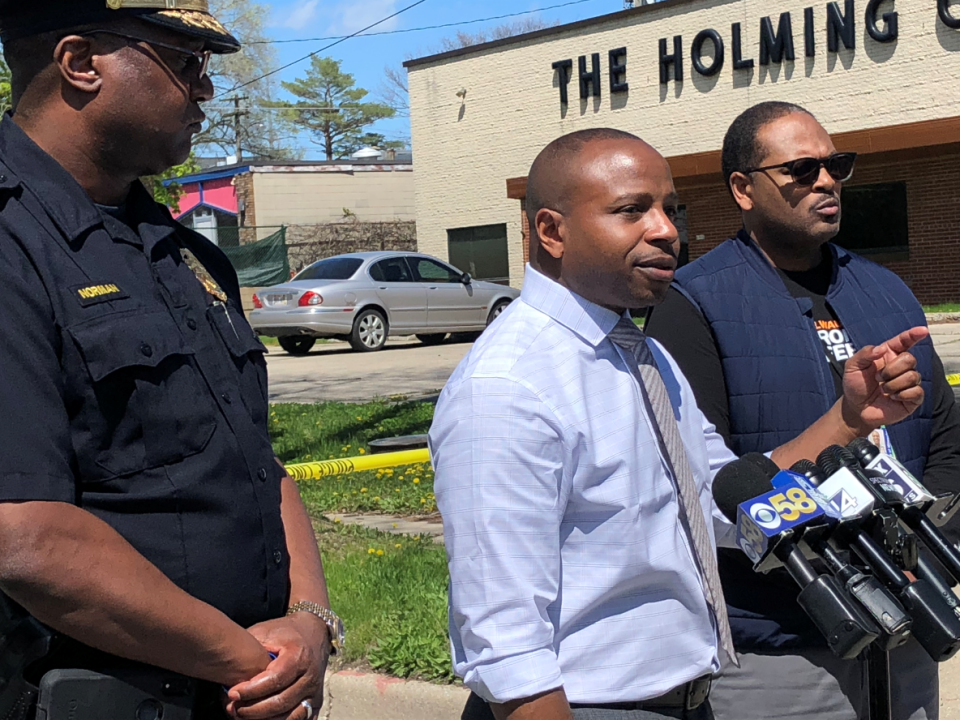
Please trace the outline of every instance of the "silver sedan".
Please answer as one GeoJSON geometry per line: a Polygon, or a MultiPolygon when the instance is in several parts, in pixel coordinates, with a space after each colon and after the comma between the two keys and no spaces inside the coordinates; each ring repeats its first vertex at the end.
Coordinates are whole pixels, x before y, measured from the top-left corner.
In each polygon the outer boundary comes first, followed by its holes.
{"type": "Polygon", "coordinates": [[[476,280],[439,259],[419,253],[399,252],[370,252],[339,255],[316,262],[303,270],[289,282],[260,290],[253,298],[254,308],[248,320],[259,335],[278,337],[281,348],[292,354],[307,354],[318,338],[345,338],[356,351],[376,351],[383,347],[388,336],[413,335],[426,344],[440,343],[451,333],[482,331],[520,294],[518,290],[498,284],[476,280]]]}

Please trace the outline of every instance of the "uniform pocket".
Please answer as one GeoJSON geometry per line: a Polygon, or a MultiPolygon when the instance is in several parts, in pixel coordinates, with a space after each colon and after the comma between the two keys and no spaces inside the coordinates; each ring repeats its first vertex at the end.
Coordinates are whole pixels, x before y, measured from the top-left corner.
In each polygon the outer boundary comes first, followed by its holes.
{"type": "Polygon", "coordinates": [[[208,316],[211,324],[215,328],[229,352],[237,369],[244,402],[255,423],[266,425],[268,409],[267,370],[264,355],[268,352],[241,312],[230,303],[215,303],[208,308],[208,316]]]}
{"type": "Polygon", "coordinates": [[[216,410],[205,383],[194,362],[194,351],[185,345],[175,322],[165,313],[106,315],[66,330],[77,346],[85,372],[85,387],[71,413],[77,430],[78,454],[82,478],[99,480],[178,462],[205,449],[216,427],[216,410]]]}

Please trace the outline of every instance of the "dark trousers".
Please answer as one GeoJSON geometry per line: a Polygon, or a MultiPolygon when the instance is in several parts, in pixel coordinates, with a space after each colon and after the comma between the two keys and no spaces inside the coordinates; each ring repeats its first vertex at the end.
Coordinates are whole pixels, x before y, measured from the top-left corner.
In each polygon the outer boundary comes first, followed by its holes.
{"type": "MultiPolygon", "coordinates": [[[[695,710],[684,710],[680,708],[655,708],[628,710],[612,708],[606,708],[602,706],[578,707],[573,709],[574,720],[657,720],[661,718],[673,718],[677,720],[713,720],[713,714],[708,700],[695,710]]],[[[461,716],[461,720],[495,720],[488,703],[472,692],[461,716]]]]}

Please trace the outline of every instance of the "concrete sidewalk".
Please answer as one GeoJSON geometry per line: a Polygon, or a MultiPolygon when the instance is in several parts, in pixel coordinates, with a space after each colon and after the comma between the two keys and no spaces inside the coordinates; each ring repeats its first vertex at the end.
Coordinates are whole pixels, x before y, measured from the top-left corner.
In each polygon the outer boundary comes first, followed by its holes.
{"type": "MultiPolygon", "coordinates": [[[[321,720],[458,720],[470,691],[459,685],[439,685],[415,681],[407,681],[376,674],[342,671],[327,675],[324,706],[318,716],[321,720]]],[[[960,720],[960,657],[941,666],[941,709],[940,720],[960,720]]]]}

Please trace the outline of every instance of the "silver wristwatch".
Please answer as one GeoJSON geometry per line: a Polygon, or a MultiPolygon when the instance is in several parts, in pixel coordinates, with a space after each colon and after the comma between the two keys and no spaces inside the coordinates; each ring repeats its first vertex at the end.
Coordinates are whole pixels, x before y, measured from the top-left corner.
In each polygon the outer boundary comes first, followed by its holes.
{"type": "Polygon", "coordinates": [[[331,610],[319,604],[307,601],[300,601],[289,608],[287,612],[288,616],[298,612],[306,612],[314,615],[321,619],[327,626],[330,632],[332,654],[339,654],[343,649],[345,642],[345,629],[341,618],[331,610]]]}

